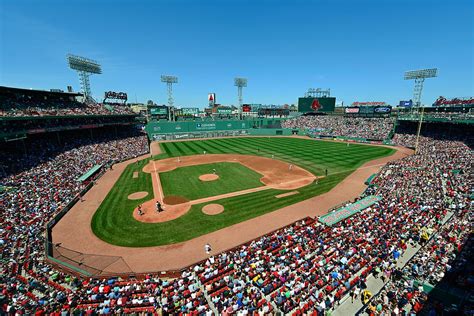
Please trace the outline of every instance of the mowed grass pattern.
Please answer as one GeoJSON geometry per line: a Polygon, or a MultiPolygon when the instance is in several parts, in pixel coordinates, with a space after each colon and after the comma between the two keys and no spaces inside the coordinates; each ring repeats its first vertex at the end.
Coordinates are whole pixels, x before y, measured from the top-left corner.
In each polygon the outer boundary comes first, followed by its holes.
{"type": "Polygon", "coordinates": [[[164,196],[175,195],[182,196],[190,200],[198,199],[258,187],[263,185],[260,181],[262,175],[238,163],[228,162],[215,163],[192,166],[181,167],[171,171],[165,172],[159,174],[162,185],[164,196]],[[213,173],[214,168],[217,172],[219,179],[212,181],[202,181],[198,179],[200,175],[213,173]]]}
{"type": "MultiPolygon", "coordinates": [[[[151,176],[140,171],[138,181],[133,182],[132,176],[133,171],[138,171],[134,164],[129,165],[95,214],[92,221],[92,229],[97,236],[105,241],[115,245],[135,247],[165,245],[185,241],[267,213],[329,191],[362,164],[370,160],[393,154],[394,150],[389,148],[354,144],[347,145],[343,143],[310,140],[306,139],[269,137],[260,137],[256,138],[236,138],[166,143],[161,144],[163,153],[154,157],[156,159],[201,154],[205,151],[210,154],[222,154],[231,153],[272,157],[295,164],[317,175],[324,175],[327,168],[328,176],[318,182],[299,189],[297,194],[278,199],[274,196],[289,191],[272,189],[210,202],[222,204],[225,208],[223,213],[213,216],[202,214],[201,207],[209,203],[193,206],[188,213],[177,219],[163,223],[143,223],[135,220],[132,215],[132,210],[142,201],[128,201],[127,195],[137,191],[146,191],[152,194],[151,176]]],[[[150,195],[143,200],[150,199],[150,195]]]]}

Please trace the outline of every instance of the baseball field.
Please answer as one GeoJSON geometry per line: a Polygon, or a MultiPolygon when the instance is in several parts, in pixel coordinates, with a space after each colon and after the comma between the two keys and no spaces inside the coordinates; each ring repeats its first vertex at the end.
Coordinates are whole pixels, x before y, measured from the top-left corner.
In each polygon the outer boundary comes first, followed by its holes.
{"type": "Polygon", "coordinates": [[[392,154],[394,150],[386,147],[352,144],[296,138],[274,137],[258,137],[254,138],[234,138],[160,143],[161,154],[128,165],[93,216],[91,226],[95,235],[110,244],[129,247],[143,247],[165,245],[186,241],[285,207],[329,191],[365,162],[392,154]],[[165,211],[159,213],[154,209],[155,201],[162,201],[165,211]],[[205,213],[206,207],[219,210],[214,213],[205,213]],[[139,204],[144,212],[143,216],[137,213],[139,204]],[[134,199],[129,198],[138,193],[134,199]]]}

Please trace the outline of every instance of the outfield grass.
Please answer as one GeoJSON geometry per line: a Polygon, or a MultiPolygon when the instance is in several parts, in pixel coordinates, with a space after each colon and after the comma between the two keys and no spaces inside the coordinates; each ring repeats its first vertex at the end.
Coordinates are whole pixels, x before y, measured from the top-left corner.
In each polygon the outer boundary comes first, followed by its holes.
{"type": "Polygon", "coordinates": [[[262,175],[238,163],[228,162],[215,163],[191,166],[181,167],[168,172],[164,172],[159,174],[165,198],[170,195],[181,196],[186,198],[192,200],[234,192],[258,187],[263,185],[260,181],[262,175]],[[217,172],[219,179],[212,181],[202,181],[198,179],[200,175],[213,173],[214,168],[217,172]]]}
{"type": "Polygon", "coordinates": [[[233,153],[271,157],[293,163],[317,175],[324,175],[327,168],[328,176],[317,183],[299,189],[297,194],[278,199],[274,196],[288,191],[271,189],[211,202],[222,204],[226,209],[219,215],[209,216],[202,213],[201,208],[206,204],[194,205],[188,213],[177,219],[163,223],[142,223],[133,218],[133,210],[138,204],[150,199],[153,194],[150,174],[143,173],[141,169],[146,162],[141,162],[139,168],[133,164],[128,166],[97,211],[94,215],[91,225],[95,234],[105,241],[115,245],[135,247],[165,245],[185,241],[264,214],[329,191],[362,164],[370,160],[393,154],[394,150],[389,148],[354,144],[348,146],[343,143],[308,140],[304,139],[258,137],[260,138],[235,138],[169,143],[161,143],[163,153],[153,158],[158,159],[189,155],[201,154],[205,151],[210,154],[233,153]],[[127,200],[127,195],[137,191],[146,191],[150,193],[145,199],[136,201],[127,200]],[[138,179],[132,179],[132,172],[140,170],[138,179]]]}

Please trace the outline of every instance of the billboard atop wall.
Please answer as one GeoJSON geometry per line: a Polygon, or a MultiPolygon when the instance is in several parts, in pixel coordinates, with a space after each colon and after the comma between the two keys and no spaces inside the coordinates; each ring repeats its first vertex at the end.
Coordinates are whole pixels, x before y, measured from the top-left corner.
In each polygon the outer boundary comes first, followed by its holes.
{"type": "Polygon", "coordinates": [[[413,105],[413,101],[411,100],[407,101],[400,101],[399,106],[402,107],[412,107],[413,105]]]}
{"type": "Polygon", "coordinates": [[[217,113],[220,114],[232,114],[232,108],[219,107],[218,109],[217,107],[217,113]]]}
{"type": "Polygon", "coordinates": [[[357,101],[352,103],[352,106],[382,106],[386,105],[386,102],[359,102],[357,101]]]}
{"type": "Polygon", "coordinates": [[[182,109],[182,114],[185,115],[198,115],[199,113],[199,108],[182,108],[181,111],[182,109]]]}
{"type": "Polygon", "coordinates": [[[387,114],[391,113],[392,109],[392,107],[390,106],[377,106],[375,107],[374,108],[374,113],[381,114],[387,114]]]}
{"type": "Polygon", "coordinates": [[[149,113],[152,115],[164,115],[164,116],[168,115],[168,108],[165,106],[161,107],[150,107],[149,109],[149,113]]]}
{"type": "Polygon", "coordinates": [[[360,108],[358,107],[347,107],[343,109],[346,114],[358,114],[360,112],[360,108]]]}

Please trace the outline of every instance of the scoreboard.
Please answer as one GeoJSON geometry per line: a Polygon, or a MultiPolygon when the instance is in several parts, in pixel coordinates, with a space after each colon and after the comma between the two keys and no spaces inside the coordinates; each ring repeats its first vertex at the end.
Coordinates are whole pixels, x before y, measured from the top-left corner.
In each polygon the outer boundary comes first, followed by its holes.
{"type": "Polygon", "coordinates": [[[148,107],[150,115],[160,119],[167,119],[168,117],[168,107],[164,106],[156,106],[152,107],[148,107]]]}
{"type": "Polygon", "coordinates": [[[336,98],[334,97],[302,97],[298,99],[298,112],[302,113],[313,112],[334,112],[335,108],[336,98]]]}
{"type": "Polygon", "coordinates": [[[153,115],[168,115],[168,111],[167,107],[156,107],[154,108],[150,108],[150,114],[153,115]]]}

